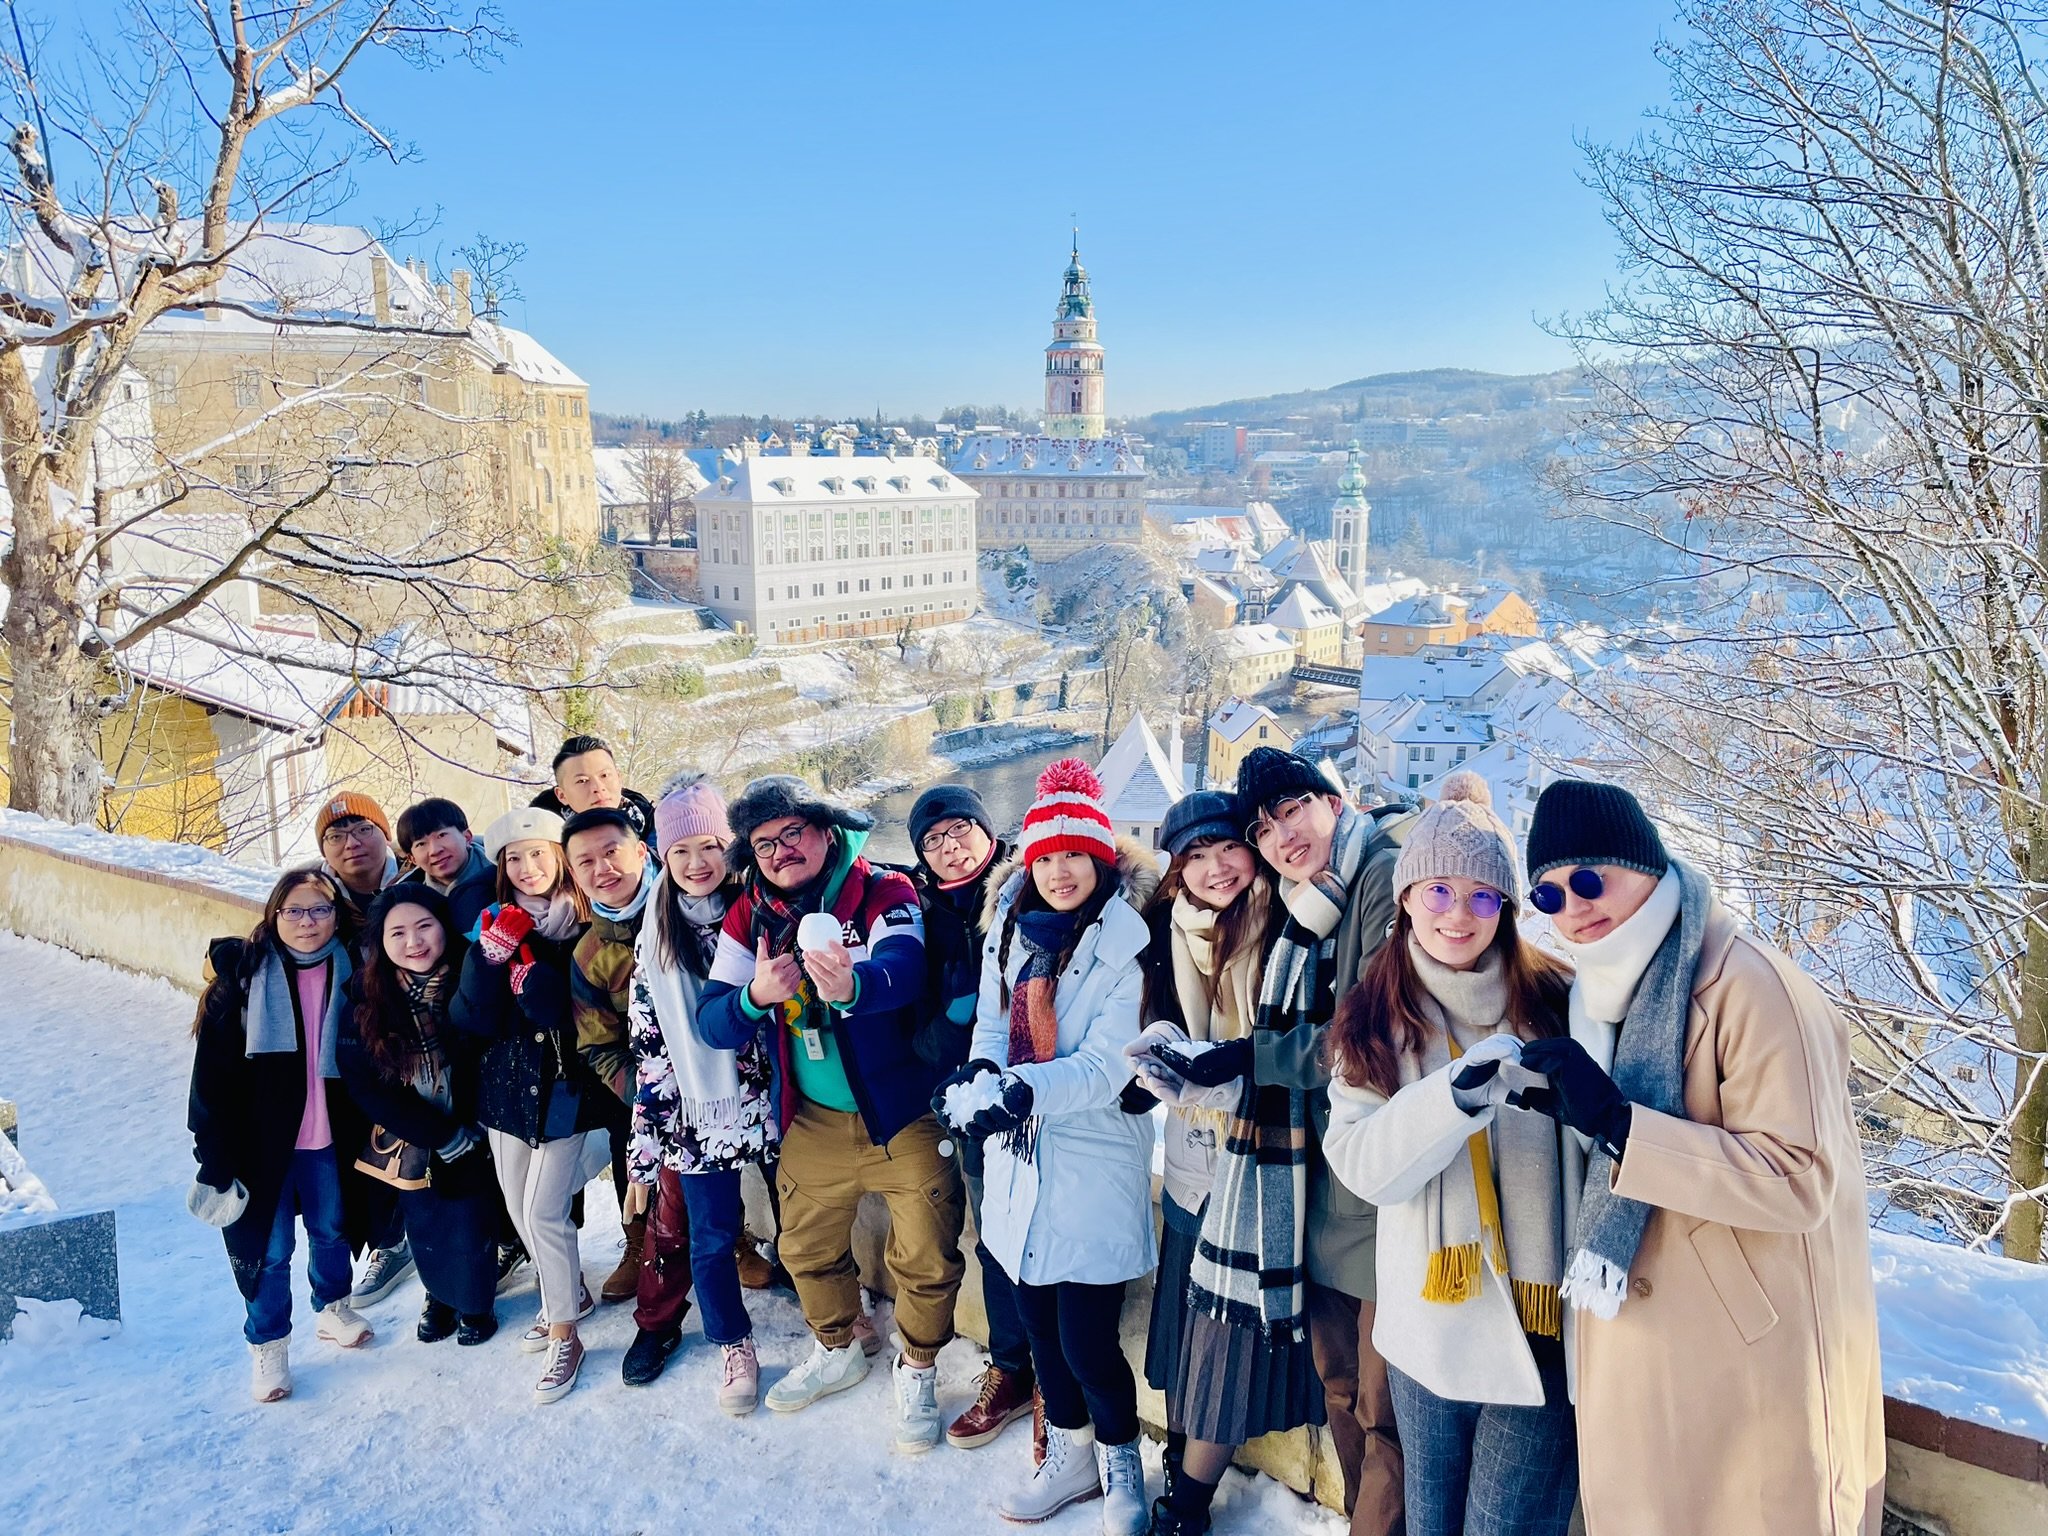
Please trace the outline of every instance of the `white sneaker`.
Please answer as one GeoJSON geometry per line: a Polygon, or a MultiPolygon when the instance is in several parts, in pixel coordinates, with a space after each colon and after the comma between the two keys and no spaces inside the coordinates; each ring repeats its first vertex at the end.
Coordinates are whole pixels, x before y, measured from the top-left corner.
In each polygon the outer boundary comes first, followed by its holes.
{"type": "Polygon", "coordinates": [[[1095,1461],[1104,1495],[1102,1528],[1106,1536],[1145,1536],[1151,1524],[1145,1496],[1144,1471],[1137,1440],[1118,1446],[1095,1445],[1095,1461]]]}
{"type": "Polygon", "coordinates": [[[1034,1524],[1048,1519],[1069,1504],[1101,1495],[1102,1488],[1093,1451],[1093,1429],[1068,1430],[1047,1424],[1045,1460],[998,1507],[998,1514],[1013,1523],[1034,1524]]]}
{"type": "Polygon", "coordinates": [[[752,1413],[759,1404],[759,1367],[754,1341],[751,1336],[736,1343],[722,1346],[721,1380],[716,1400],[721,1411],[733,1416],[744,1416],[752,1413]]]}
{"type": "Polygon", "coordinates": [[[892,1372],[899,1417],[895,1448],[899,1453],[916,1454],[927,1451],[937,1444],[943,1430],[936,1399],[938,1373],[936,1365],[917,1367],[899,1354],[892,1372]]]}
{"type": "Polygon", "coordinates": [[[766,1394],[765,1403],[774,1412],[793,1412],[808,1406],[819,1398],[854,1386],[865,1377],[869,1368],[868,1358],[856,1342],[833,1350],[814,1340],[812,1352],[805,1362],[784,1375],[766,1394]]]}
{"type": "Polygon", "coordinates": [[[316,1336],[322,1340],[332,1342],[345,1349],[355,1349],[369,1342],[374,1336],[371,1326],[357,1313],[346,1298],[331,1303],[320,1311],[317,1317],[316,1336]]]}
{"type": "Polygon", "coordinates": [[[250,1346],[252,1358],[252,1396],[260,1403],[278,1402],[292,1394],[292,1382],[288,1360],[288,1339],[279,1339],[263,1344],[250,1346]]]}

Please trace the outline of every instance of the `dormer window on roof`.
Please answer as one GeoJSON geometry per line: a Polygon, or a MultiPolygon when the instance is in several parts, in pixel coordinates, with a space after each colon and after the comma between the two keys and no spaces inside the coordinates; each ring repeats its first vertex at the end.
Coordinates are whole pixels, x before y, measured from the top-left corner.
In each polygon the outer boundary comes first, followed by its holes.
{"type": "Polygon", "coordinates": [[[845,494],[845,481],[843,477],[837,476],[831,476],[822,480],[822,485],[831,493],[835,495],[845,494]]]}
{"type": "Polygon", "coordinates": [[[779,477],[769,481],[770,487],[785,496],[792,495],[794,491],[794,481],[786,477],[779,477]]]}
{"type": "Polygon", "coordinates": [[[944,492],[948,486],[947,478],[941,474],[928,477],[928,482],[934,489],[944,492]]]}
{"type": "Polygon", "coordinates": [[[906,476],[899,475],[890,477],[889,484],[900,493],[907,494],[910,490],[910,479],[906,476]]]}
{"type": "Polygon", "coordinates": [[[871,494],[875,493],[877,486],[877,480],[871,476],[862,476],[855,479],[854,484],[862,491],[871,494]]]}

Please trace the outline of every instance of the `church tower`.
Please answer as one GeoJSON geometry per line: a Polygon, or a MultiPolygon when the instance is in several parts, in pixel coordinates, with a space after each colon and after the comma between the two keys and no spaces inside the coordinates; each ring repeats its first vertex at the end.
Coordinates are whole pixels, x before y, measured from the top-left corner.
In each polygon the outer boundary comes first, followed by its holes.
{"type": "Polygon", "coordinates": [[[1053,340],[1046,350],[1044,430],[1048,436],[1059,438],[1101,439],[1106,435],[1104,391],[1104,351],[1099,342],[1087,275],[1079,260],[1077,230],[1069,264],[1065,272],[1062,296],[1054,319],[1053,340]]]}
{"type": "Polygon", "coordinates": [[[1364,585],[1368,552],[1370,508],[1365,495],[1367,481],[1361,466],[1359,446],[1355,440],[1350,446],[1347,466],[1340,480],[1338,496],[1332,507],[1332,552],[1337,571],[1354,590],[1364,585]]]}

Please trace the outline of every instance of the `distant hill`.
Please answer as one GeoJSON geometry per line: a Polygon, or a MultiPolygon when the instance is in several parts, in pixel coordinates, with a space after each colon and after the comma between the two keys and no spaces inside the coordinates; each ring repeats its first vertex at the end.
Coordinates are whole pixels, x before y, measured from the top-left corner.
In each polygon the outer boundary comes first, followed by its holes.
{"type": "Polygon", "coordinates": [[[1456,367],[1375,374],[1322,388],[1160,412],[1132,423],[1142,431],[1159,432],[1193,420],[1217,419],[1248,426],[1276,425],[1291,416],[1344,420],[1389,417],[1431,417],[1470,413],[1489,414],[1538,406],[1573,388],[1579,378],[1573,370],[1531,375],[1501,375],[1456,367]]]}

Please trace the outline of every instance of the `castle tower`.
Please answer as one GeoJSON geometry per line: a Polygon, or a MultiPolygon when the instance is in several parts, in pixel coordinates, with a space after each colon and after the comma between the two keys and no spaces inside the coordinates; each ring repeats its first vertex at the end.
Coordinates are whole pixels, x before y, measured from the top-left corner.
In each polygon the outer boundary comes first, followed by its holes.
{"type": "Polygon", "coordinates": [[[1337,571],[1355,591],[1363,585],[1367,566],[1370,507],[1365,495],[1367,481],[1361,466],[1359,444],[1354,440],[1350,445],[1347,466],[1339,483],[1339,493],[1332,507],[1332,553],[1337,571]]]}
{"type": "Polygon", "coordinates": [[[1099,343],[1087,274],[1078,259],[1078,231],[1065,274],[1062,295],[1054,320],[1053,340],[1046,350],[1044,431],[1054,438],[1102,439],[1106,434],[1104,391],[1104,350],[1099,343]]]}

